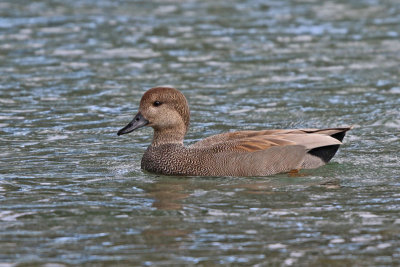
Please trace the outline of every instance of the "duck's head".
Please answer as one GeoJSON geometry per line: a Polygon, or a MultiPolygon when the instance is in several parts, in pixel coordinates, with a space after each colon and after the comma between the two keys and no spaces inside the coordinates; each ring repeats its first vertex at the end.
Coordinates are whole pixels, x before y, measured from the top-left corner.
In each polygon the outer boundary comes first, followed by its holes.
{"type": "Polygon", "coordinates": [[[118,135],[126,134],[144,126],[149,126],[153,128],[156,134],[171,135],[177,135],[181,136],[183,133],[182,140],[188,129],[190,117],[188,104],[184,95],[176,89],[167,87],[155,87],[145,92],[141,99],[138,113],[136,115],[132,121],[125,127],[118,131],[118,135]]]}

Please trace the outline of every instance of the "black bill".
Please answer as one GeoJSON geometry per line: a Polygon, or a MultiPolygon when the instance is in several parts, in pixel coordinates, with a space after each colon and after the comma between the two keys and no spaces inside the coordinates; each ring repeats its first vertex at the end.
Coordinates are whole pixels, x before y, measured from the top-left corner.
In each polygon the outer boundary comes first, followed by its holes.
{"type": "Polygon", "coordinates": [[[123,128],[118,131],[117,135],[120,136],[120,135],[129,133],[135,130],[148,124],[150,122],[144,118],[140,112],[138,113],[137,113],[133,120],[127,125],[123,128]]]}

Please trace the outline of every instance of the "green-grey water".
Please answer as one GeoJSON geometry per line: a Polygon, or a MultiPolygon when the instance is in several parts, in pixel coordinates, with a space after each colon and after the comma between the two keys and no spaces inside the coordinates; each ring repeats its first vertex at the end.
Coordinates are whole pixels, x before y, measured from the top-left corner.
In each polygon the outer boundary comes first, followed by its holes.
{"type": "Polygon", "coordinates": [[[396,0],[279,1],[275,0],[217,1],[115,1],[109,0],[41,1],[3,0],[0,5],[0,266],[141,265],[198,265],[359,266],[394,266],[400,264],[400,169],[399,164],[400,110],[400,3],[396,0]],[[191,129],[187,137],[187,144],[213,134],[244,129],[327,127],[354,125],[333,161],[320,169],[303,171],[296,175],[283,174],[267,177],[168,177],[143,172],[140,168],[141,156],[151,140],[151,129],[142,129],[118,138],[115,132],[132,119],[144,90],[158,85],[170,85],[179,89],[187,96],[191,109],[191,129]]]}

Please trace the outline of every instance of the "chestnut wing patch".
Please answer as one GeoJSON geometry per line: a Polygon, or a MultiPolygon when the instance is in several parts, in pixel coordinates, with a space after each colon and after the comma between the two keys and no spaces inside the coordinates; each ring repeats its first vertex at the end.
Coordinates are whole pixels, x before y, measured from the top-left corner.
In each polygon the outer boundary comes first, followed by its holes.
{"type": "MultiPolygon", "coordinates": [[[[201,148],[219,145],[223,143],[256,143],[256,147],[264,147],[266,144],[263,145],[259,143],[262,142],[268,143],[268,141],[262,141],[270,138],[273,144],[271,145],[281,144],[281,140],[276,142],[271,139],[277,139],[277,138],[281,139],[283,138],[276,136],[283,133],[292,132],[292,130],[263,130],[261,131],[242,131],[225,133],[212,136],[206,138],[195,143],[189,146],[192,148],[201,148]]],[[[249,147],[250,145],[244,146],[249,147]]]]}
{"type": "Polygon", "coordinates": [[[212,149],[216,152],[226,152],[230,151],[241,152],[253,152],[266,150],[272,148],[270,147],[275,147],[291,145],[295,145],[295,142],[278,138],[274,138],[273,136],[256,136],[254,137],[246,138],[234,140],[226,142],[220,142],[208,148],[212,149]]]}
{"type": "Polygon", "coordinates": [[[236,143],[233,147],[234,150],[239,151],[254,152],[268,149],[272,147],[280,146],[295,145],[295,143],[291,141],[285,140],[283,139],[273,138],[273,136],[269,136],[269,137],[261,135],[262,136],[257,136],[250,138],[246,138],[239,140],[238,140],[234,143],[236,143]]]}

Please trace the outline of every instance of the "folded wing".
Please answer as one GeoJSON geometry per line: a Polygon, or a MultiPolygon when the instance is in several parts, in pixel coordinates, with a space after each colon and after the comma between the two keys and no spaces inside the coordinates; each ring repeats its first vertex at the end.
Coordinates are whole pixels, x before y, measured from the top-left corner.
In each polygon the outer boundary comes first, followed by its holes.
{"type": "Polygon", "coordinates": [[[224,161],[228,168],[232,169],[233,175],[239,175],[242,173],[249,173],[249,168],[253,170],[253,175],[266,175],[303,168],[315,168],[325,164],[332,158],[341,144],[346,131],[352,127],[343,127],[341,128],[316,129],[276,130],[252,131],[242,131],[215,135],[202,140],[190,146],[192,148],[206,149],[215,153],[215,157],[224,157],[224,161]],[[235,152],[231,154],[228,151],[235,152]]]}

